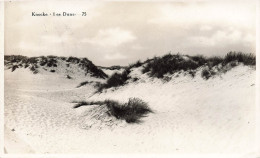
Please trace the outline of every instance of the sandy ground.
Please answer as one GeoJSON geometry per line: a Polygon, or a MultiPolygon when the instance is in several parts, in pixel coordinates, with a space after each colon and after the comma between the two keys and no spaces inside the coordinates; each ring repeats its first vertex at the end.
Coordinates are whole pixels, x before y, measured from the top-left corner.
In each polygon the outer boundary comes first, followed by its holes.
{"type": "Polygon", "coordinates": [[[60,76],[41,74],[34,75],[22,69],[12,72],[5,70],[5,148],[8,153],[69,153],[73,154],[88,153],[195,153],[240,153],[244,155],[254,153],[255,135],[255,69],[240,65],[220,76],[205,81],[198,75],[193,79],[187,75],[181,74],[177,77],[173,74],[173,79],[168,82],[148,78],[145,74],[140,76],[138,68],[131,74],[141,77],[138,81],[127,85],[116,90],[109,89],[106,93],[92,95],[95,89],[90,85],[79,88],[75,88],[84,78],[77,80],[70,80],[60,76]],[[83,106],[74,110],[72,100],[95,100],[114,99],[122,102],[126,101],[131,97],[139,97],[148,103],[155,112],[143,118],[140,124],[128,124],[123,121],[105,116],[105,107],[99,106],[83,106]],[[20,149],[21,143],[24,148],[20,149]]]}

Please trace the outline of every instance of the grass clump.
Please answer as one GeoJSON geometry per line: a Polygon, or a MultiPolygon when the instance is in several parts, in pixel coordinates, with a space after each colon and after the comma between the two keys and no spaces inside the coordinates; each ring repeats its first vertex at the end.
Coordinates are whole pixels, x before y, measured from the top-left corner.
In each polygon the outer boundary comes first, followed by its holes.
{"type": "Polygon", "coordinates": [[[149,107],[147,103],[138,98],[130,98],[128,102],[123,104],[113,100],[109,100],[92,102],[88,102],[82,101],[77,103],[73,108],[79,108],[77,107],[88,105],[86,106],[93,105],[104,105],[106,106],[108,110],[107,113],[112,116],[116,117],[117,119],[121,119],[126,121],[128,123],[139,123],[141,118],[145,116],[146,116],[146,114],[153,112],[149,107]]]}
{"type": "Polygon", "coordinates": [[[84,86],[88,84],[93,83],[93,81],[83,81],[85,82],[81,82],[76,88],[78,88],[84,86]]]}
{"type": "Polygon", "coordinates": [[[100,92],[104,89],[108,89],[108,88],[121,86],[127,83],[126,82],[129,78],[130,80],[130,76],[129,75],[131,71],[129,70],[131,69],[127,69],[125,70],[121,73],[115,73],[109,78],[108,79],[105,84],[99,84],[98,91],[99,92],[100,92]]]}
{"type": "Polygon", "coordinates": [[[145,116],[147,113],[152,112],[152,111],[145,102],[138,98],[130,98],[128,102],[120,105],[119,103],[114,101],[108,100],[105,101],[107,106],[109,110],[109,113],[114,116],[118,119],[122,119],[126,121],[128,123],[136,123],[140,122],[140,118],[145,116]]]}
{"type": "Polygon", "coordinates": [[[16,68],[17,70],[18,66],[19,65],[16,65],[12,66],[12,72],[15,71],[16,68]]]}
{"type": "Polygon", "coordinates": [[[149,75],[152,77],[163,78],[164,75],[168,73],[172,74],[175,72],[182,70],[186,71],[187,70],[192,70],[198,68],[204,62],[196,62],[193,60],[188,60],[184,59],[181,55],[177,54],[177,55],[168,54],[162,57],[155,57],[154,59],[147,63],[142,72],[144,73],[149,72],[149,75]]]}
{"type": "Polygon", "coordinates": [[[229,52],[225,57],[223,63],[226,64],[232,61],[237,61],[243,63],[245,65],[255,65],[256,63],[256,59],[255,55],[254,55],[250,53],[251,54],[247,54],[240,52],[229,52]]]}
{"type": "MultiPolygon", "coordinates": [[[[104,79],[108,77],[107,74],[106,74],[100,69],[96,66],[89,60],[86,58],[82,58],[84,59],[76,60],[76,61],[79,65],[80,68],[84,70],[85,70],[86,74],[90,73],[91,75],[91,76],[99,78],[103,78],[104,79]]],[[[73,58],[74,60],[76,59],[74,58],[73,58]]]]}
{"type": "Polygon", "coordinates": [[[201,74],[202,78],[206,79],[206,80],[210,78],[211,77],[211,73],[209,69],[203,69],[201,74]]]}
{"type": "Polygon", "coordinates": [[[101,101],[94,101],[90,102],[84,101],[74,101],[71,103],[78,103],[74,106],[73,107],[73,108],[77,108],[82,106],[97,105],[102,105],[105,103],[101,101]]]}

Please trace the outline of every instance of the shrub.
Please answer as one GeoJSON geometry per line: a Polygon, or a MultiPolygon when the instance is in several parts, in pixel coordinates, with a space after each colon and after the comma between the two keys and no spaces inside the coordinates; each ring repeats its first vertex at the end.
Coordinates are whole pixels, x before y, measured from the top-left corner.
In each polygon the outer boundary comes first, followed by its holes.
{"type": "Polygon", "coordinates": [[[106,105],[108,109],[108,114],[117,118],[117,119],[121,119],[126,121],[128,123],[139,123],[141,118],[145,116],[149,113],[152,112],[153,112],[149,107],[146,102],[145,102],[138,98],[130,98],[128,102],[123,104],[121,104],[118,102],[113,100],[109,100],[92,102],[88,102],[82,101],[77,103],[73,108],[77,108],[81,106],[87,105],[106,105]]]}
{"type": "Polygon", "coordinates": [[[37,64],[38,60],[37,57],[31,57],[27,59],[26,62],[32,64],[37,64]]]}
{"type": "Polygon", "coordinates": [[[41,66],[43,66],[47,64],[47,60],[42,60],[40,63],[41,66]]]}
{"type": "Polygon", "coordinates": [[[47,58],[57,58],[57,56],[52,55],[48,55],[47,58]]]}
{"type": "Polygon", "coordinates": [[[241,62],[245,65],[255,65],[256,63],[256,59],[255,55],[251,54],[247,54],[240,52],[229,52],[225,57],[223,63],[223,65],[225,65],[232,61],[236,61],[241,62]]]}
{"type": "Polygon", "coordinates": [[[65,61],[69,62],[74,63],[76,64],[79,63],[80,59],[79,59],[75,57],[70,57],[65,61]]]}
{"type": "Polygon", "coordinates": [[[201,75],[203,78],[207,80],[208,79],[211,77],[211,73],[209,69],[203,69],[201,75]]]}
{"type": "Polygon", "coordinates": [[[12,66],[12,72],[15,71],[16,67],[17,69],[18,67],[19,66],[16,65],[12,66]]]}
{"type": "Polygon", "coordinates": [[[194,78],[196,74],[196,71],[192,70],[191,69],[188,73],[190,74],[192,78],[194,78]]]}
{"type": "Polygon", "coordinates": [[[56,71],[54,70],[50,70],[50,72],[54,73],[56,71]]]}
{"type": "Polygon", "coordinates": [[[125,84],[125,83],[129,78],[128,74],[130,73],[130,70],[126,70],[124,71],[120,74],[121,73],[116,73],[111,76],[107,81],[107,86],[108,88],[113,87],[121,86],[121,85],[125,84]]]}
{"type": "Polygon", "coordinates": [[[206,63],[207,61],[207,60],[204,56],[200,55],[195,55],[197,56],[187,56],[190,57],[193,61],[197,62],[198,65],[202,65],[206,63]]]}
{"type": "Polygon", "coordinates": [[[144,68],[142,72],[144,73],[149,72],[149,75],[152,77],[163,78],[164,75],[168,73],[172,74],[173,73],[177,71],[184,70],[184,71],[188,70],[192,70],[198,68],[202,63],[202,59],[200,58],[196,59],[199,61],[197,62],[196,62],[192,60],[185,60],[181,55],[177,54],[177,55],[168,54],[162,57],[157,57],[152,60],[149,62],[147,64],[144,68]]]}
{"type": "Polygon", "coordinates": [[[48,59],[47,66],[50,67],[57,67],[57,60],[53,58],[52,57],[49,61],[48,59]]]}
{"type": "Polygon", "coordinates": [[[104,89],[108,89],[108,88],[121,86],[125,84],[128,79],[130,79],[129,73],[131,72],[130,69],[127,69],[125,70],[121,73],[115,73],[108,78],[107,82],[104,84],[99,84],[98,87],[99,85],[98,90],[98,92],[100,92],[104,89]]]}
{"type": "Polygon", "coordinates": [[[207,64],[208,62],[209,67],[213,67],[223,62],[224,59],[220,57],[218,57],[214,56],[216,57],[211,57],[207,59],[207,64]]]}
{"type": "Polygon", "coordinates": [[[36,70],[34,66],[33,66],[29,69],[32,71],[36,70]]]}
{"type": "Polygon", "coordinates": [[[5,55],[4,58],[4,60],[12,62],[19,62],[27,59],[27,57],[20,55],[5,55]]]}
{"type": "Polygon", "coordinates": [[[134,63],[129,65],[128,68],[128,69],[135,68],[142,66],[143,64],[139,59],[138,61],[134,63]]]}
{"type": "Polygon", "coordinates": [[[38,72],[38,71],[35,66],[34,64],[33,66],[31,66],[30,70],[34,73],[32,74],[37,74],[38,72]]]}
{"type": "Polygon", "coordinates": [[[86,58],[82,58],[84,59],[79,60],[79,65],[81,68],[81,69],[85,70],[86,73],[85,74],[91,73],[91,77],[92,76],[105,79],[106,78],[108,77],[107,74],[106,74],[100,69],[96,66],[90,61],[86,58]]]}
{"type": "Polygon", "coordinates": [[[36,74],[40,71],[36,70],[32,72],[34,73],[32,74],[36,74]]]}
{"type": "Polygon", "coordinates": [[[140,78],[135,77],[131,80],[134,82],[138,81],[139,79],[140,78]]]}

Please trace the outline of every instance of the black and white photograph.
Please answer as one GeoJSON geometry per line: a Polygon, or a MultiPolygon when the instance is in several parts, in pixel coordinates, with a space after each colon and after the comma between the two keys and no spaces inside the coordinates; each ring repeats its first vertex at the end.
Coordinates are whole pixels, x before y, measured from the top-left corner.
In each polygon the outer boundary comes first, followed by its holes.
{"type": "Polygon", "coordinates": [[[74,155],[104,155],[108,154],[117,155],[124,154],[151,155],[210,155],[215,154],[224,155],[235,155],[242,158],[259,158],[259,108],[257,95],[259,86],[257,67],[259,36],[257,20],[259,1],[233,0],[207,0],[151,1],[141,0],[129,1],[121,0],[115,1],[81,0],[51,1],[11,1],[0,2],[4,19],[1,18],[4,30],[3,39],[2,69],[3,83],[2,87],[3,97],[2,105],[3,125],[0,129],[3,134],[3,156],[32,154],[48,156],[53,154],[74,155]]]}

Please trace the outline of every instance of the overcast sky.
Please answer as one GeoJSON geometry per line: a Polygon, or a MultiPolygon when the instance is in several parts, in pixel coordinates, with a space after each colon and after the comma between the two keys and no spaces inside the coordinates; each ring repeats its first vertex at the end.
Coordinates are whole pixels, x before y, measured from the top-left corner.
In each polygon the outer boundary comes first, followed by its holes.
{"type": "Polygon", "coordinates": [[[255,1],[194,1],[190,2],[186,1],[174,2],[126,2],[110,1],[97,3],[97,1],[72,1],[32,2],[5,2],[5,55],[17,54],[29,56],[54,55],[61,56],[67,56],[88,57],[94,64],[103,66],[120,65],[127,65],[139,59],[143,60],[156,56],[160,56],[169,52],[187,54],[193,55],[200,54],[207,56],[218,55],[223,55],[230,51],[241,51],[249,53],[255,53],[255,20],[256,16],[255,1]],[[33,17],[32,12],[58,13],[67,12],[80,14],[78,16],[72,17],[33,17]],[[80,16],[83,11],[87,12],[87,16],[80,16]]]}

